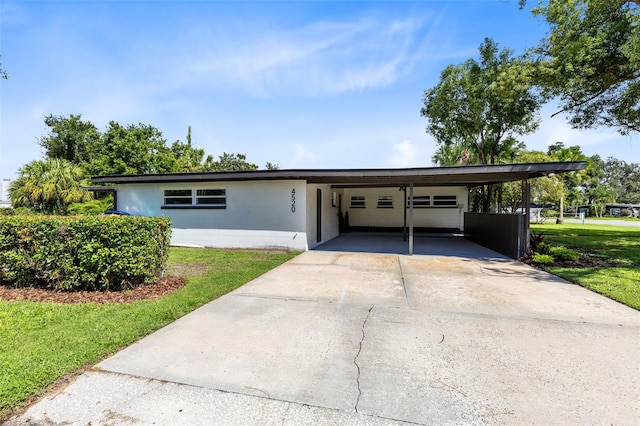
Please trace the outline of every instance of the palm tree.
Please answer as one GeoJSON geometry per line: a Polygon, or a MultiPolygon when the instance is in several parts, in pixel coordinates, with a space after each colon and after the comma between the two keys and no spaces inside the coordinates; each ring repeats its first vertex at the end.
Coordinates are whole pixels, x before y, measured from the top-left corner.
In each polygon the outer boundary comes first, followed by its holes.
{"type": "Polygon", "coordinates": [[[612,187],[604,185],[598,182],[596,186],[595,186],[589,190],[589,195],[592,201],[595,211],[597,217],[602,217],[603,214],[606,208],[606,203],[614,203],[617,197],[617,195],[615,191],[612,187]]]}
{"type": "Polygon", "coordinates": [[[38,212],[52,214],[64,212],[67,206],[73,203],[87,201],[92,199],[91,193],[81,189],[81,185],[85,185],[89,183],[86,177],[86,172],[80,167],[64,159],[51,158],[43,161],[37,160],[27,164],[19,170],[19,177],[9,186],[9,193],[14,207],[26,207],[38,212]]]}

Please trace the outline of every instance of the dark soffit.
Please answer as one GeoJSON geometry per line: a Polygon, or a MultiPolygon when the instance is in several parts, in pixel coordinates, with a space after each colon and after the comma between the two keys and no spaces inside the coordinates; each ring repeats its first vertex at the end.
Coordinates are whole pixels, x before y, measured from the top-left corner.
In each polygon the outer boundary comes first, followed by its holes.
{"type": "Polygon", "coordinates": [[[406,186],[412,184],[416,186],[472,186],[530,179],[549,175],[581,170],[586,168],[586,162],[551,162],[549,163],[533,163],[422,168],[375,169],[321,169],[267,170],[232,172],[183,173],[175,174],[115,175],[92,177],[93,183],[137,184],[148,183],[210,182],[239,181],[292,180],[302,180],[312,184],[330,184],[336,187],[389,186],[406,186]]]}

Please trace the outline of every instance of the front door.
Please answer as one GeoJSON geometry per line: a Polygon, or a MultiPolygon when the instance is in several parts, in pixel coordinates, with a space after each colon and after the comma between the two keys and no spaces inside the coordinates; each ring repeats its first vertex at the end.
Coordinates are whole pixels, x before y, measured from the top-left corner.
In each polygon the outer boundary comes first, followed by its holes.
{"type": "Polygon", "coordinates": [[[322,193],[321,189],[317,189],[316,192],[317,203],[316,220],[317,229],[316,230],[316,234],[317,242],[322,242],[322,193]]]}

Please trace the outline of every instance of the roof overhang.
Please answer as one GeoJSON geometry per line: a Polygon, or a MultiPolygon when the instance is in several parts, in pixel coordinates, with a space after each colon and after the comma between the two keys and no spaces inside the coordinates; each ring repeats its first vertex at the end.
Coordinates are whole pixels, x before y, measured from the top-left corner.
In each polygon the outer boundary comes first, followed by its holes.
{"type": "Polygon", "coordinates": [[[311,169],[289,170],[271,170],[167,174],[123,175],[100,176],[92,178],[93,183],[135,184],[152,183],[207,182],[239,181],[296,180],[302,180],[314,184],[330,184],[336,187],[389,186],[406,186],[412,184],[416,186],[474,186],[504,182],[526,180],[539,177],[581,170],[586,168],[586,162],[551,162],[547,163],[533,163],[444,167],[387,169],[311,169]]]}

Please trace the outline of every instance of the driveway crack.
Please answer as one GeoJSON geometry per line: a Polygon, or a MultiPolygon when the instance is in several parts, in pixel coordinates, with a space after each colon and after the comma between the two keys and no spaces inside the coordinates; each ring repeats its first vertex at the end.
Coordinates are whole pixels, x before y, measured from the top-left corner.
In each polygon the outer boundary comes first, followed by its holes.
{"type": "Polygon", "coordinates": [[[362,345],[365,338],[365,327],[368,320],[375,305],[371,305],[365,318],[362,324],[361,329],[362,336],[358,346],[358,350],[353,360],[355,367],[356,365],[357,373],[356,381],[357,385],[358,393],[354,409],[357,414],[358,412],[358,407],[362,393],[360,385],[360,381],[361,371],[360,367],[358,363],[358,359],[360,355],[362,349],[362,345]]]}
{"type": "Polygon", "coordinates": [[[404,293],[405,301],[407,307],[410,307],[408,297],[406,284],[404,274],[400,257],[398,256],[397,258],[398,262],[398,266],[400,274],[403,289],[404,293]]]}

